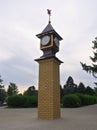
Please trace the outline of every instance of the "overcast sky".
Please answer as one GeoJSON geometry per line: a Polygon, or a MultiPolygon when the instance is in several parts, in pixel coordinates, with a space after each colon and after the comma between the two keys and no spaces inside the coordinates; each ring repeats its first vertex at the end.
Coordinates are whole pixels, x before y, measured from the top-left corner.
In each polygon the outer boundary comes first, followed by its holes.
{"type": "Polygon", "coordinates": [[[79,82],[83,82],[86,86],[90,85],[92,87],[94,86],[93,83],[96,80],[92,76],[83,71],[79,61],[81,61],[85,63],[90,64],[89,56],[93,56],[92,50],[92,46],[93,46],[92,42],[97,35],[97,0],[0,0],[0,73],[4,81],[4,85],[8,85],[11,81],[15,83],[21,88],[19,89],[24,89],[32,85],[38,86],[38,63],[33,60],[40,57],[43,54],[40,50],[40,40],[34,35],[41,33],[48,23],[47,9],[52,9],[51,23],[53,27],[60,35],[63,39],[60,44],[60,50],[57,55],[58,58],[64,62],[60,67],[60,84],[64,85],[68,77],[72,76],[76,84],[79,84],[79,82]]]}

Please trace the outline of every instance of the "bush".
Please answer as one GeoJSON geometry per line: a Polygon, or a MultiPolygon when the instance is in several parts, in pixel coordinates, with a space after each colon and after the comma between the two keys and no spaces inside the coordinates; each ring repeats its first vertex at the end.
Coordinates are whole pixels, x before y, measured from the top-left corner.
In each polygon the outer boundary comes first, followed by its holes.
{"type": "Polygon", "coordinates": [[[85,100],[84,94],[77,93],[76,95],[80,98],[81,103],[81,107],[82,106],[86,105],[85,100]]]}
{"type": "Polygon", "coordinates": [[[27,107],[25,108],[30,107],[37,107],[37,101],[38,103],[37,98],[37,96],[26,96],[18,95],[14,95],[9,97],[8,98],[8,102],[7,100],[8,107],[19,108],[20,108],[27,107]]]}
{"type": "Polygon", "coordinates": [[[23,107],[37,107],[38,101],[37,96],[23,96],[25,100],[24,103],[23,107]]]}
{"type": "Polygon", "coordinates": [[[78,94],[73,94],[65,95],[62,99],[62,105],[63,107],[67,107],[71,108],[83,106],[96,104],[97,102],[97,96],[93,96],[84,94],[76,93],[78,94]]]}
{"type": "Polygon", "coordinates": [[[78,94],[76,95],[80,98],[81,102],[81,106],[83,106],[95,104],[97,103],[97,97],[95,96],[88,95],[84,94],[86,95],[82,94],[78,94]]]}
{"type": "Polygon", "coordinates": [[[62,100],[63,106],[64,107],[71,107],[69,108],[80,107],[81,106],[81,102],[79,97],[77,95],[73,94],[68,94],[70,95],[65,95],[62,100]]]}
{"type": "Polygon", "coordinates": [[[19,107],[20,106],[21,107],[23,102],[22,101],[22,96],[18,95],[12,95],[14,96],[9,96],[7,101],[8,107],[19,107]]]}

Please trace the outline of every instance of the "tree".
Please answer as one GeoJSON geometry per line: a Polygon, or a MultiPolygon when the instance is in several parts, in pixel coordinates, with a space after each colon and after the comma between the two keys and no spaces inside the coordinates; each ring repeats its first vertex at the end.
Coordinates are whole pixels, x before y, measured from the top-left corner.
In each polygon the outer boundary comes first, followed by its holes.
{"type": "Polygon", "coordinates": [[[84,70],[89,73],[93,75],[93,77],[97,78],[97,74],[96,76],[97,72],[97,36],[93,42],[92,40],[93,46],[94,47],[92,47],[94,51],[93,50],[94,57],[91,57],[90,55],[90,60],[92,61],[92,65],[87,65],[86,63],[82,63],[81,61],[81,65],[83,69],[84,70]]]}
{"type": "Polygon", "coordinates": [[[69,76],[66,82],[65,86],[69,88],[76,87],[76,83],[75,85],[73,78],[70,76],[69,76]]]}
{"type": "Polygon", "coordinates": [[[32,96],[33,95],[37,95],[37,89],[36,91],[35,86],[30,86],[24,93],[24,95],[32,96]]]}
{"type": "Polygon", "coordinates": [[[93,89],[90,87],[88,85],[85,91],[85,93],[90,95],[94,95],[95,93],[93,89]]]}
{"type": "Polygon", "coordinates": [[[70,76],[69,76],[67,80],[65,85],[64,86],[64,94],[74,93],[76,90],[77,86],[74,82],[73,78],[70,76]]]}
{"type": "Polygon", "coordinates": [[[10,96],[18,94],[18,88],[16,84],[14,83],[10,83],[10,85],[8,87],[7,92],[8,96],[10,96]]]}
{"type": "Polygon", "coordinates": [[[1,78],[1,74],[0,76],[0,84],[2,84],[3,80],[1,78]]]}
{"type": "Polygon", "coordinates": [[[2,85],[3,80],[1,78],[1,74],[0,77],[0,105],[2,105],[6,99],[6,92],[4,88],[4,85],[2,85]]]}
{"type": "Polygon", "coordinates": [[[97,96],[97,87],[94,87],[94,91],[96,96],[97,96]]]}
{"type": "Polygon", "coordinates": [[[85,93],[85,86],[81,81],[78,86],[77,91],[79,93],[85,93]]]}
{"type": "Polygon", "coordinates": [[[64,90],[60,84],[60,98],[61,100],[64,95],[64,90]]]}

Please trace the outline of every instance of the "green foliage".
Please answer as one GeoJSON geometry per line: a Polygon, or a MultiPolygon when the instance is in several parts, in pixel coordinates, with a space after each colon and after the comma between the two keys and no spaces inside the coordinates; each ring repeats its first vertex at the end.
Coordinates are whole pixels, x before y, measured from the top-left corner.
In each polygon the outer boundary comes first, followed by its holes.
{"type": "Polygon", "coordinates": [[[84,95],[85,91],[85,85],[81,82],[80,82],[78,87],[77,90],[78,93],[83,93],[84,95]]]}
{"type": "Polygon", "coordinates": [[[70,108],[83,106],[97,104],[97,96],[91,96],[91,95],[76,93],[78,94],[69,94],[64,96],[62,100],[63,107],[70,107],[70,108]]]}
{"type": "Polygon", "coordinates": [[[10,86],[9,84],[7,92],[8,96],[10,96],[18,94],[18,88],[16,84],[14,83],[10,83],[10,86]]]}
{"type": "Polygon", "coordinates": [[[89,73],[92,74],[96,79],[97,77],[97,63],[96,65],[97,61],[97,36],[93,42],[92,40],[93,46],[94,47],[92,47],[94,51],[93,52],[94,56],[92,58],[90,55],[90,60],[92,61],[92,65],[88,65],[84,63],[81,62],[81,65],[83,69],[84,70],[89,73]]]}
{"type": "Polygon", "coordinates": [[[78,96],[74,94],[68,94],[70,95],[65,95],[62,100],[63,106],[63,107],[67,107],[71,108],[80,107],[81,106],[81,102],[78,96]]]}
{"type": "Polygon", "coordinates": [[[1,74],[0,76],[0,105],[4,105],[3,104],[6,99],[6,92],[4,88],[4,85],[2,85],[3,80],[1,78],[1,74]]]}
{"type": "Polygon", "coordinates": [[[73,78],[70,76],[69,77],[66,83],[62,89],[62,87],[60,88],[61,98],[61,100],[63,96],[69,94],[74,94],[78,93],[92,95],[97,95],[97,91],[95,87],[94,89],[88,86],[86,88],[85,85],[81,82],[80,81],[79,85],[76,85],[74,82],[73,78]]]}
{"type": "Polygon", "coordinates": [[[34,86],[29,87],[26,91],[25,91],[23,95],[32,96],[33,95],[37,96],[38,94],[38,93],[34,86]]]}
{"type": "Polygon", "coordinates": [[[95,93],[95,92],[91,87],[87,86],[86,90],[85,88],[85,93],[89,95],[94,95],[95,93]]]}
{"type": "Polygon", "coordinates": [[[94,90],[96,97],[97,95],[97,87],[95,87],[94,90]]]}
{"type": "MultiPolygon", "coordinates": [[[[6,99],[6,93],[5,89],[1,89],[0,87],[0,105],[4,105],[3,104],[6,99]]],[[[1,88],[1,84],[0,86],[1,88]]]]}
{"type": "Polygon", "coordinates": [[[79,93],[75,94],[78,96],[81,102],[81,106],[85,106],[86,105],[85,96],[84,94],[79,93]]]}
{"type": "Polygon", "coordinates": [[[17,108],[24,108],[33,107],[37,107],[37,104],[38,100],[37,96],[28,96],[22,95],[24,96],[20,95],[12,95],[14,96],[9,96],[8,99],[7,104],[8,102],[8,107],[17,108]]]}
{"type": "Polygon", "coordinates": [[[64,86],[63,93],[66,94],[71,94],[75,92],[77,87],[77,86],[74,82],[74,80],[73,79],[70,75],[67,80],[65,85],[64,86]]]}
{"type": "Polygon", "coordinates": [[[24,103],[23,100],[22,96],[18,95],[12,95],[14,96],[9,96],[7,101],[8,107],[21,107],[23,104],[24,103]]]}
{"type": "Polygon", "coordinates": [[[97,97],[88,95],[84,95],[84,99],[82,103],[83,107],[85,105],[89,105],[96,104],[97,103],[97,99],[96,101],[97,97]]]}
{"type": "Polygon", "coordinates": [[[1,78],[1,74],[0,76],[0,84],[2,84],[3,80],[1,78]]]}

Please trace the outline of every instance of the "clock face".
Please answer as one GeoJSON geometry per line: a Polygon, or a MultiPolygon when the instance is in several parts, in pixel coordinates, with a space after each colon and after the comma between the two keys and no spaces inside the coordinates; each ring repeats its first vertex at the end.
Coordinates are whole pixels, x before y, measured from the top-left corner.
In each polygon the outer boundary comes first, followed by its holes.
{"type": "Polygon", "coordinates": [[[57,37],[56,36],[54,40],[56,45],[58,48],[59,46],[59,41],[57,37]]]}
{"type": "Polygon", "coordinates": [[[41,44],[43,45],[47,45],[49,43],[50,39],[50,37],[48,36],[44,36],[42,39],[41,44]]]}

